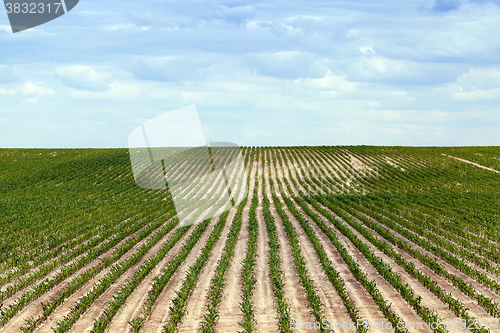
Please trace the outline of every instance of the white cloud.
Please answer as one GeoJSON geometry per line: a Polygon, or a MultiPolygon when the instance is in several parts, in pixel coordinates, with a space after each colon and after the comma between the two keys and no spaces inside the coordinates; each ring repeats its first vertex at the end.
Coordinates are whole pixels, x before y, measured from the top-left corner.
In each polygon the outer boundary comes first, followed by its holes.
{"type": "Polygon", "coordinates": [[[477,69],[471,68],[468,73],[465,73],[457,79],[457,84],[461,86],[464,89],[491,89],[500,88],[500,70],[493,68],[479,68],[477,69]]]}
{"type": "Polygon", "coordinates": [[[25,103],[30,104],[38,104],[38,100],[35,98],[28,98],[25,102],[25,103]]]}
{"type": "Polygon", "coordinates": [[[366,80],[368,81],[386,79],[403,79],[401,78],[409,79],[417,73],[417,64],[406,60],[395,60],[386,58],[379,56],[374,56],[370,57],[362,57],[353,62],[348,68],[348,75],[355,78],[358,80],[366,80]]]}
{"type": "Polygon", "coordinates": [[[213,59],[213,61],[209,55],[206,57],[181,57],[177,56],[159,57],[146,57],[148,56],[135,57],[126,65],[133,74],[135,78],[143,80],[164,81],[177,81],[199,79],[197,80],[203,79],[207,76],[209,67],[218,60],[213,59]]]}
{"type": "Polygon", "coordinates": [[[0,88],[0,95],[14,95],[16,94],[16,90],[12,89],[10,89],[0,88]]]}
{"type": "Polygon", "coordinates": [[[54,90],[45,88],[43,83],[39,82],[34,83],[32,82],[26,82],[21,85],[16,86],[13,88],[0,88],[0,95],[8,95],[15,96],[13,95],[33,96],[54,95],[54,90]]]}
{"type": "Polygon", "coordinates": [[[285,52],[248,54],[245,58],[243,63],[253,71],[258,74],[280,78],[294,80],[302,78],[321,78],[328,72],[328,68],[321,64],[317,57],[309,53],[296,51],[283,51],[285,52]]]}
{"type": "Polygon", "coordinates": [[[347,81],[344,76],[336,76],[329,71],[324,77],[320,78],[313,79],[309,78],[296,80],[295,83],[305,89],[329,90],[332,91],[354,91],[357,87],[357,83],[347,81]]]}
{"type": "Polygon", "coordinates": [[[47,95],[53,95],[54,93],[55,92],[51,89],[45,89],[43,83],[39,82],[34,83],[32,82],[26,82],[19,87],[18,86],[17,92],[23,95],[40,95],[38,96],[47,95]]]}
{"type": "Polygon", "coordinates": [[[58,67],[54,70],[57,77],[63,81],[67,86],[77,89],[89,90],[96,91],[100,91],[107,90],[111,82],[108,74],[103,72],[99,72],[87,66],[81,65],[69,65],[71,66],[58,67]]]}
{"type": "Polygon", "coordinates": [[[500,97],[500,70],[493,68],[471,68],[470,70],[462,75],[454,82],[439,90],[450,93],[452,98],[458,100],[471,100],[469,101],[477,100],[490,99],[500,97]]]}
{"type": "Polygon", "coordinates": [[[123,101],[135,101],[141,99],[141,88],[139,84],[127,83],[111,83],[108,90],[104,92],[89,91],[83,90],[72,90],[69,92],[69,96],[80,99],[93,100],[98,101],[102,100],[123,101]]]}
{"type": "Polygon", "coordinates": [[[368,46],[363,46],[358,48],[362,54],[368,54],[369,52],[371,53],[375,53],[373,49],[373,45],[366,45],[368,46]]]}
{"type": "Polygon", "coordinates": [[[0,83],[8,83],[18,81],[20,78],[20,74],[16,67],[17,66],[5,65],[0,65],[0,83]]]}

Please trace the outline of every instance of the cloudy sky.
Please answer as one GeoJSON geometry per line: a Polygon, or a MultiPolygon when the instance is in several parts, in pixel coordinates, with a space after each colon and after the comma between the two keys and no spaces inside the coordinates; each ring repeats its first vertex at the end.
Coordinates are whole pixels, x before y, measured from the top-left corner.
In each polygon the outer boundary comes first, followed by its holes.
{"type": "Polygon", "coordinates": [[[4,10],[0,18],[0,147],[126,147],[129,134],[140,124],[165,112],[192,104],[196,105],[208,141],[229,141],[242,145],[500,145],[500,1],[458,0],[358,0],[354,1],[312,0],[251,1],[241,0],[119,0],[81,0],[77,7],[58,19],[30,30],[13,34],[4,10]]]}

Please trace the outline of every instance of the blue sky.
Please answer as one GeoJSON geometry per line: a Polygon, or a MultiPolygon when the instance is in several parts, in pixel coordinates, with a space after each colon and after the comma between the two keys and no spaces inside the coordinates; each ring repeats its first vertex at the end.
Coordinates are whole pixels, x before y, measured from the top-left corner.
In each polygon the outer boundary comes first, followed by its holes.
{"type": "Polygon", "coordinates": [[[61,18],[27,31],[12,34],[6,12],[0,15],[0,147],[126,147],[129,133],[142,123],[165,112],[192,104],[196,104],[208,141],[229,141],[242,145],[500,145],[500,1],[445,0],[373,1],[296,0],[292,1],[196,0],[167,1],[163,0],[115,1],[80,0],[79,5],[61,18]]]}

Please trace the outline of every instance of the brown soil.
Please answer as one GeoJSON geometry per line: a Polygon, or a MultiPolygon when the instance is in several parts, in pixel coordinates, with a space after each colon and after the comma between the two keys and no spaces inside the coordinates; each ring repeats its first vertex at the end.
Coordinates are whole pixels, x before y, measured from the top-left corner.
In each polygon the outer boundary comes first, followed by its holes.
{"type": "Polygon", "coordinates": [[[161,332],[163,326],[168,322],[170,313],[169,309],[172,304],[172,300],[176,294],[175,292],[181,288],[183,281],[188,269],[196,260],[201,250],[204,246],[209,236],[212,231],[218,217],[214,217],[204,234],[202,235],[185,260],[183,264],[174,275],[154,305],[151,313],[145,322],[143,329],[144,332],[161,332]]]}
{"type": "Polygon", "coordinates": [[[247,230],[249,217],[248,215],[253,195],[253,191],[255,184],[255,179],[256,167],[254,166],[251,171],[250,178],[249,198],[243,211],[242,220],[242,224],[239,238],[235,246],[233,262],[228,270],[226,278],[226,285],[223,294],[223,298],[219,306],[220,317],[216,327],[217,330],[221,332],[236,332],[240,327],[238,324],[242,319],[241,311],[239,310],[240,294],[240,283],[242,267],[241,264],[245,257],[246,250],[246,246],[248,239],[248,232],[247,230]]]}
{"type": "MultiPolygon", "coordinates": [[[[326,252],[328,258],[331,262],[333,267],[339,272],[341,278],[344,280],[346,289],[349,296],[358,311],[358,314],[361,319],[366,319],[370,322],[379,322],[384,317],[369,294],[360,283],[356,279],[352,274],[333,244],[331,243],[330,239],[326,236],[309,216],[299,207],[297,208],[305,218],[309,221],[326,252]]],[[[309,206],[323,221],[329,223],[322,215],[315,211],[313,207],[309,206]]]]}
{"type": "Polygon", "coordinates": [[[203,269],[200,277],[194,290],[188,301],[186,308],[187,312],[178,328],[179,332],[195,332],[200,330],[203,319],[203,315],[206,309],[206,298],[208,294],[212,279],[215,273],[215,268],[219,259],[223,253],[223,249],[225,245],[230,227],[236,213],[236,208],[232,208],[227,218],[226,226],[222,232],[220,238],[213,248],[213,252],[203,269]]]}

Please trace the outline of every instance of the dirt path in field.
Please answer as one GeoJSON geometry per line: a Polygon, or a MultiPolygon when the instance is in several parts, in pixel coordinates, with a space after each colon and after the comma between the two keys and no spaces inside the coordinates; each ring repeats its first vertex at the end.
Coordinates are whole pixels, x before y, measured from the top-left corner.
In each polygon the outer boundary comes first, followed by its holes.
{"type": "Polygon", "coordinates": [[[215,245],[212,253],[209,259],[206,263],[190,297],[187,302],[186,310],[187,310],[182,322],[178,328],[178,332],[198,332],[201,327],[201,321],[203,321],[203,314],[205,313],[207,301],[206,298],[208,294],[212,279],[214,275],[218,260],[222,257],[223,251],[231,225],[237,210],[237,208],[233,207],[228,215],[226,225],[221,234],[220,238],[215,245]]]}
{"type": "MultiPolygon", "coordinates": [[[[344,280],[346,289],[351,301],[353,302],[358,312],[359,318],[366,319],[370,322],[380,322],[384,317],[384,316],[369,294],[361,284],[356,279],[352,274],[333,244],[330,240],[320,229],[312,219],[303,211],[301,207],[297,205],[296,207],[303,216],[307,219],[314,230],[322,245],[332,265],[338,272],[341,278],[344,280]]],[[[320,219],[327,223],[330,223],[323,216],[314,210],[314,208],[308,205],[310,209],[318,215],[320,219]]],[[[328,287],[334,288],[330,283],[328,287]]]]}
{"type": "MultiPolygon", "coordinates": [[[[306,267],[312,280],[317,288],[318,294],[324,307],[325,318],[335,322],[346,323],[350,321],[349,315],[340,297],[326,275],[324,269],[323,269],[312,244],[297,220],[286,206],[285,202],[282,201],[283,209],[296,230],[302,249],[302,254],[306,262],[306,267]]],[[[340,329],[335,331],[347,332],[349,330],[344,330],[340,329]]]]}
{"type": "MultiPolygon", "coordinates": [[[[97,267],[101,262],[103,258],[112,256],[115,251],[133,237],[140,233],[143,228],[148,227],[146,226],[126,237],[116,245],[100,256],[80,269],[60,283],[55,287],[24,308],[6,324],[3,328],[6,332],[17,332],[25,323],[26,318],[38,318],[44,312],[40,304],[41,302],[48,303],[52,298],[57,296],[59,292],[63,291],[72,281],[84,272],[90,269],[97,267]]],[[[133,250],[138,247],[150,237],[148,236],[126,253],[122,257],[120,260],[125,260],[124,258],[130,256],[133,250]]],[[[91,284],[96,281],[95,278],[94,278],[85,285],[91,284]]],[[[149,225],[155,221],[153,221],[147,224],[149,225]]],[[[163,224],[164,226],[168,221],[163,224]]]]}
{"type": "MultiPolygon", "coordinates": [[[[124,281],[132,276],[146,260],[159,250],[164,243],[166,243],[171,236],[178,228],[178,225],[159,241],[133,266],[127,271],[107,290],[103,293],[79,319],[75,325],[78,325],[91,315],[91,323],[100,316],[100,311],[104,310],[106,303],[110,300],[108,296],[119,290],[124,281]]],[[[52,327],[57,327],[57,321],[70,313],[72,307],[78,302],[79,298],[87,293],[107,274],[111,271],[112,266],[103,270],[76,292],[67,299],[42,323],[36,331],[39,332],[53,332],[52,327]]],[[[134,252],[149,240],[155,232],[138,243],[116,262],[113,266],[122,263],[132,256],[134,252]]],[[[75,332],[84,331],[77,328],[75,332]]]]}
{"type": "MultiPolygon", "coordinates": [[[[390,258],[384,254],[373,245],[355,230],[346,224],[353,233],[371,248],[377,256],[381,257],[385,262],[390,264],[394,271],[401,275],[404,283],[408,282],[418,295],[423,297],[422,304],[430,309],[438,312],[441,318],[456,319],[460,319],[449,310],[447,305],[443,303],[431,292],[426,288],[417,280],[409,275],[406,271],[390,258]]],[[[391,246],[395,251],[403,256],[405,260],[414,264],[416,268],[432,278],[442,288],[469,308],[469,314],[473,317],[492,320],[493,318],[482,309],[477,303],[462,292],[445,279],[435,273],[430,269],[419,261],[397,247],[391,246]]],[[[373,236],[382,241],[384,241],[383,237],[379,236],[373,229],[365,228],[372,232],[373,236]]],[[[359,224],[364,225],[361,221],[349,214],[359,224]]]]}
{"type": "MultiPolygon", "coordinates": [[[[318,290],[318,294],[324,307],[325,319],[337,321],[342,323],[349,322],[349,315],[343,304],[341,299],[332,286],[325,273],[317,256],[313,246],[309,239],[304,232],[297,220],[289,210],[282,198],[282,193],[277,193],[284,210],[296,230],[302,248],[301,252],[306,262],[306,267],[310,277],[318,290]]],[[[274,200],[271,206],[277,222],[280,220],[275,210],[274,200]]],[[[275,184],[277,174],[275,170],[271,170],[271,177],[275,184]]],[[[278,224],[278,229],[282,235],[286,235],[282,224],[278,224]]],[[[295,318],[299,322],[305,318],[295,318]]],[[[272,165],[271,168],[276,168],[276,165],[272,165]]]]}
{"type": "Polygon", "coordinates": [[[282,266],[282,270],[284,274],[284,293],[287,300],[290,305],[290,311],[291,317],[299,322],[314,322],[315,318],[310,313],[309,303],[301,285],[298,275],[294,267],[292,251],[282,224],[281,220],[276,211],[271,199],[270,198],[271,204],[270,211],[275,220],[280,246],[280,255],[282,266]]]}
{"type": "Polygon", "coordinates": [[[270,272],[268,263],[269,247],[268,243],[269,241],[263,215],[262,208],[263,197],[262,190],[262,181],[263,169],[261,161],[265,157],[261,155],[257,163],[257,179],[259,182],[258,193],[259,205],[257,208],[258,232],[257,247],[257,257],[255,265],[255,274],[257,282],[255,285],[254,301],[255,309],[256,329],[260,332],[273,333],[280,331],[278,329],[277,313],[274,307],[274,298],[272,286],[269,276],[270,272]]]}
{"type": "Polygon", "coordinates": [[[190,266],[195,263],[201,250],[204,246],[218,219],[218,216],[212,218],[210,224],[205,231],[177,271],[172,277],[170,281],[166,286],[159,298],[156,301],[153,307],[150,315],[145,321],[142,331],[147,333],[160,332],[162,331],[162,327],[169,321],[170,311],[169,309],[172,304],[172,299],[174,299],[177,291],[181,288],[184,279],[190,266]]]}
{"type": "Polygon", "coordinates": [[[109,326],[109,332],[131,332],[131,326],[127,323],[142,314],[143,306],[147,300],[149,291],[153,282],[154,282],[153,278],[157,276],[161,275],[162,271],[166,266],[169,261],[177,255],[191,233],[188,232],[182,236],[176,244],[161,261],[148,275],[142,282],[133,292],[128,298],[125,304],[115,316],[109,326]]]}
{"type": "MultiPolygon", "coordinates": [[[[421,322],[422,320],[411,306],[403,299],[399,293],[389,282],[384,279],[360,251],[351,243],[349,239],[340,232],[332,225],[331,226],[332,230],[336,233],[337,237],[352,257],[354,257],[364,272],[368,275],[370,279],[375,281],[380,292],[384,299],[390,303],[393,311],[399,315],[404,322],[421,322]]],[[[425,329],[414,329],[415,332],[429,332],[425,329]]]]}
{"type": "Polygon", "coordinates": [[[471,161],[453,156],[442,153],[441,155],[449,157],[465,163],[471,164],[477,167],[487,170],[492,171],[496,173],[500,173],[500,171],[497,170],[493,168],[487,167],[471,161]]]}
{"type": "Polygon", "coordinates": [[[241,288],[240,279],[241,281],[242,263],[246,254],[246,247],[248,240],[248,229],[249,213],[255,185],[256,166],[256,162],[253,162],[253,166],[250,172],[250,186],[248,192],[248,199],[242,215],[242,224],[240,234],[234,250],[234,257],[225,279],[226,285],[223,291],[223,298],[219,306],[219,311],[220,317],[215,329],[220,332],[236,332],[241,327],[237,324],[243,319],[239,307],[241,288]]]}

